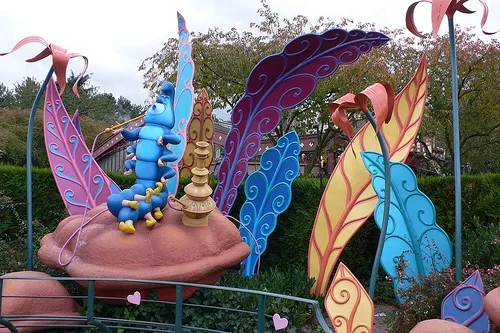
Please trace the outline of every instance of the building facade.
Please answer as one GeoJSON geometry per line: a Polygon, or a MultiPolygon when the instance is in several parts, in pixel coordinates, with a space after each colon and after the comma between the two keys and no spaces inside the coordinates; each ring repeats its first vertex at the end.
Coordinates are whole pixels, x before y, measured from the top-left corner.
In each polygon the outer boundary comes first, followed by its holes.
{"type": "MultiPolygon", "coordinates": [[[[100,166],[107,171],[120,172],[124,172],[124,163],[126,159],[126,149],[129,144],[119,132],[109,137],[96,148],[94,152],[94,157],[100,166]]],[[[338,158],[344,149],[348,142],[348,138],[344,136],[338,136],[325,150],[322,157],[322,162],[316,163],[311,172],[311,176],[323,176],[328,177],[334,170],[338,158]]],[[[214,144],[214,157],[210,169],[211,174],[215,175],[220,164],[224,156],[224,144],[227,134],[230,129],[230,123],[219,122],[215,124],[215,133],[213,138],[214,144]]],[[[301,154],[299,160],[302,174],[317,149],[318,137],[316,134],[308,134],[300,137],[301,154]]],[[[425,152],[420,143],[416,143],[406,163],[410,166],[417,172],[425,159],[425,152]]],[[[273,147],[273,143],[269,140],[263,139],[257,156],[249,162],[248,171],[249,174],[259,169],[260,157],[266,149],[273,147]]],[[[139,127],[143,125],[143,120],[140,119],[136,121],[128,124],[126,128],[130,130],[139,127]]],[[[435,149],[435,142],[429,141],[431,149],[435,149]]],[[[431,169],[428,173],[434,173],[431,169]]]]}

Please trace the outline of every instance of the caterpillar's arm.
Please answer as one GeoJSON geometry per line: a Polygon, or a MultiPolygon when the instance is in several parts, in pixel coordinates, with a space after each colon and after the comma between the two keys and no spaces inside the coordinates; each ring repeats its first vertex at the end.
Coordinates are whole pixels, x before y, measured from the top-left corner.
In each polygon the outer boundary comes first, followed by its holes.
{"type": "Polygon", "coordinates": [[[170,144],[179,144],[181,141],[181,136],[180,136],[172,131],[168,130],[165,130],[164,134],[158,138],[158,143],[159,145],[170,144]]]}
{"type": "Polygon", "coordinates": [[[126,149],[126,153],[127,153],[126,157],[127,161],[128,159],[132,159],[135,156],[137,144],[135,144],[128,146],[126,149]]]}
{"type": "Polygon", "coordinates": [[[126,175],[130,175],[135,171],[136,161],[137,160],[126,160],[124,164],[125,168],[125,170],[124,174],[126,175]]]}
{"type": "Polygon", "coordinates": [[[139,139],[139,133],[141,129],[142,128],[137,128],[131,131],[126,129],[124,129],[121,131],[122,135],[126,140],[130,141],[134,141],[138,139],[139,139]]]}
{"type": "Polygon", "coordinates": [[[161,181],[162,183],[166,183],[166,180],[172,178],[176,173],[176,172],[173,168],[166,166],[162,168],[162,171],[163,173],[161,177],[161,181]]]}
{"type": "Polygon", "coordinates": [[[177,158],[176,154],[168,149],[164,149],[164,154],[159,158],[157,163],[159,167],[165,166],[167,162],[172,162],[176,160],[177,158]]]}

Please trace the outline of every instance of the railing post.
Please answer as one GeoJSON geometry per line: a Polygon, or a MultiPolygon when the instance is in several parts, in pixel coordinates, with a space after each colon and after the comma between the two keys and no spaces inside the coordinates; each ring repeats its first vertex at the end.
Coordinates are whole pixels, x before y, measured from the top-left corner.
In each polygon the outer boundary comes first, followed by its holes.
{"type": "Polygon", "coordinates": [[[54,71],[53,65],[48,72],[46,77],[35,98],[30,114],[28,126],[26,149],[27,180],[27,227],[28,249],[28,269],[29,271],[33,270],[33,236],[32,201],[32,147],[33,131],[36,113],[40,100],[47,87],[48,83],[51,78],[54,71]]]}
{"type": "Polygon", "coordinates": [[[88,285],[88,304],[87,315],[87,319],[89,323],[93,320],[94,312],[94,301],[95,285],[95,281],[91,280],[89,280],[88,285]]]}
{"type": "Polygon", "coordinates": [[[265,331],[265,296],[263,295],[259,295],[258,302],[258,325],[257,332],[260,333],[264,333],[265,331]]]}
{"type": "Polygon", "coordinates": [[[95,290],[95,281],[93,280],[89,280],[88,283],[88,299],[87,318],[88,324],[93,325],[97,327],[103,331],[109,333],[111,333],[110,329],[104,324],[101,321],[94,319],[94,312],[95,290]]]}
{"type": "Polygon", "coordinates": [[[183,286],[181,285],[176,285],[176,299],[175,320],[175,333],[181,333],[182,329],[182,323],[183,309],[182,310],[183,303],[182,305],[183,297],[183,286]]]}
{"type": "Polygon", "coordinates": [[[324,317],[320,307],[319,302],[315,301],[315,303],[313,303],[313,306],[315,313],[316,318],[321,327],[324,331],[326,333],[335,333],[335,331],[332,331],[329,327],[324,317]]]}
{"type": "Polygon", "coordinates": [[[2,311],[1,313],[2,308],[2,304],[3,290],[3,279],[0,279],[0,319],[2,316],[2,311]]]}

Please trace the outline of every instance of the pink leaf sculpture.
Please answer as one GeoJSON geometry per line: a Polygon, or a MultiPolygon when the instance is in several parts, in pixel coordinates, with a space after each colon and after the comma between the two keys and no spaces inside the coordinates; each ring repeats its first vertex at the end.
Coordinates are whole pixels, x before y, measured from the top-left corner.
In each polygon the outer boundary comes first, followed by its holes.
{"type": "Polygon", "coordinates": [[[50,165],[53,171],[55,180],[62,198],[68,211],[72,215],[83,214],[86,206],[91,208],[106,201],[111,192],[111,181],[101,169],[93,158],[81,136],[67,112],[63,104],[55,83],[52,77],[48,84],[45,97],[44,130],[45,143],[50,165]]]}

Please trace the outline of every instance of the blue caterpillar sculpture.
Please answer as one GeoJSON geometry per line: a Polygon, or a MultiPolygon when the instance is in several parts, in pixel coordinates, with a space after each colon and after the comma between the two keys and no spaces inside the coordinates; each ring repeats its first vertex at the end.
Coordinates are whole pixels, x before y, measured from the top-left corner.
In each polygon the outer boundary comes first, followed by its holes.
{"type": "Polygon", "coordinates": [[[114,132],[121,132],[125,139],[132,142],[138,141],[129,146],[126,151],[128,155],[125,164],[126,174],[136,173],[136,183],[132,187],[117,194],[110,195],[107,201],[108,208],[112,214],[118,218],[120,231],[131,234],[135,233],[135,223],[142,218],[146,220],[147,227],[151,227],[163,216],[162,209],[166,206],[169,193],[166,184],[167,180],[175,175],[176,171],[165,164],[177,160],[177,155],[165,146],[169,144],[177,144],[181,143],[181,137],[172,131],[175,124],[175,120],[173,104],[175,89],[172,83],[166,81],[162,86],[161,94],[156,101],[146,112],[144,119],[145,126],[133,130],[121,129],[114,132]]]}

